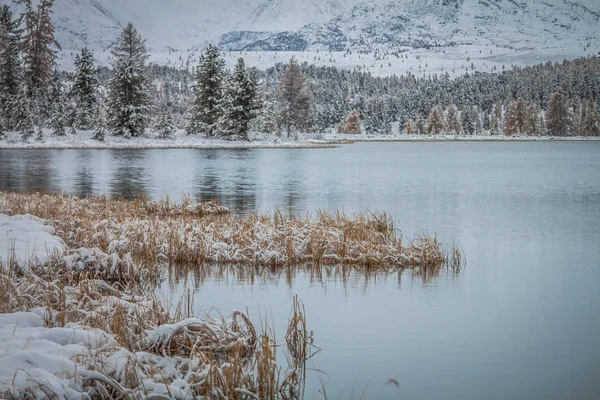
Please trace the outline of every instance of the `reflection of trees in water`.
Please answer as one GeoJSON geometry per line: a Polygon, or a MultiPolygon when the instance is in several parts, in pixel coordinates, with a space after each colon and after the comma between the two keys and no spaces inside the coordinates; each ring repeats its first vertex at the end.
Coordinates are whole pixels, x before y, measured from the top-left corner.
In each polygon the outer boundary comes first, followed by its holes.
{"type": "Polygon", "coordinates": [[[120,197],[131,198],[147,194],[147,174],[145,167],[147,152],[136,150],[116,150],[111,152],[111,165],[114,172],[112,176],[110,192],[111,196],[116,197],[120,197]]]}
{"type": "Polygon", "coordinates": [[[58,190],[52,179],[55,174],[53,161],[55,157],[60,157],[61,152],[56,150],[51,151],[45,150],[5,150],[0,152],[0,190],[27,191],[37,191],[45,193],[57,192],[58,190]]]}
{"type": "Polygon", "coordinates": [[[77,152],[76,158],[77,162],[77,167],[75,172],[74,193],[76,195],[82,197],[90,196],[94,194],[93,187],[94,179],[91,166],[95,164],[93,159],[94,151],[86,150],[82,150],[77,152]]]}
{"type": "Polygon", "coordinates": [[[0,190],[15,190],[19,189],[19,172],[15,170],[15,159],[18,154],[14,151],[0,150],[0,190]]]}
{"type": "Polygon", "coordinates": [[[304,182],[306,178],[301,164],[303,163],[303,155],[302,150],[294,150],[286,150],[286,162],[284,166],[286,170],[283,176],[283,188],[284,192],[283,197],[283,203],[280,209],[280,211],[289,215],[293,215],[297,214],[299,203],[300,205],[302,199],[306,197],[305,187],[304,182]]]}
{"type": "Polygon", "coordinates": [[[200,201],[216,200],[225,205],[240,211],[247,211],[256,209],[256,178],[247,164],[255,160],[252,152],[247,150],[234,151],[226,154],[231,156],[232,160],[224,160],[220,157],[224,154],[222,150],[209,150],[200,152],[199,153],[202,158],[202,162],[197,171],[196,185],[197,189],[195,196],[200,201]],[[229,173],[224,162],[228,162],[237,167],[233,173],[229,173]]]}
{"type": "Polygon", "coordinates": [[[350,265],[337,265],[333,266],[309,264],[284,267],[247,266],[231,265],[198,265],[186,266],[176,265],[165,268],[165,272],[171,285],[177,285],[183,282],[187,287],[189,283],[196,289],[209,282],[218,282],[233,286],[242,285],[277,285],[285,283],[289,288],[293,287],[295,279],[299,276],[308,278],[311,285],[324,285],[328,283],[342,283],[345,291],[356,290],[366,293],[370,287],[386,283],[390,279],[394,279],[400,289],[407,280],[409,285],[416,283],[430,285],[440,278],[447,277],[458,280],[462,267],[406,268],[391,267],[387,268],[369,267],[350,265]]]}

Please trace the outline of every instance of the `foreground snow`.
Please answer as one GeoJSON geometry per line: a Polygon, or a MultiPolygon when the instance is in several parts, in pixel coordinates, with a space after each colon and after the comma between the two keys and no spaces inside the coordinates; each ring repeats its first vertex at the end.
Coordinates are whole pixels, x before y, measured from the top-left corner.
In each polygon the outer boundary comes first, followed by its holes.
{"type": "Polygon", "coordinates": [[[37,265],[46,263],[52,255],[63,252],[66,246],[64,241],[60,238],[52,235],[54,231],[52,227],[45,224],[45,220],[29,215],[18,215],[10,217],[4,214],[0,214],[0,263],[4,262],[9,263],[12,259],[17,265],[24,266],[33,264],[37,265]]]}
{"type": "Polygon", "coordinates": [[[355,142],[374,142],[397,141],[417,142],[424,141],[565,141],[600,140],[595,137],[565,137],[531,136],[475,135],[412,135],[397,133],[389,135],[368,134],[306,133],[295,134],[289,138],[284,135],[280,136],[274,134],[254,133],[249,141],[232,141],[210,138],[199,135],[188,135],[181,129],[170,139],[159,139],[156,133],[149,133],[141,137],[128,139],[107,135],[103,142],[92,139],[93,131],[81,131],[61,137],[52,136],[50,130],[45,130],[44,139],[40,141],[31,138],[24,142],[19,133],[13,132],[8,133],[5,140],[0,140],[0,148],[11,149],[150,149],[173,148],[206,149],[282,148],[297,148],[328,147],[355,142]]]}
{"type": "Polygon", "coordinates": [[[201,318],[181,315],[176,321],[154,298],[141,295],[132,296],[120,291],[106,281],[80,276],[78,281],[71,272],[97,256],[88,251],[78,251],[87,259],[74,262],[73,256],[66,255],[62,270],[43,262],[60,264],[60,253],[65,247],[62,240],[51,235],[52,231],[42,220],[28,215],[9,217],[0,213],[0,244],[17,243],[10,248],[14,258],[25,262],[35,256],[26,273],[19,269],[9,269],[0,259],[0,309],[6,313],[0,313],[0,398],[56,398],[65,399],[120,398],[140,399],[153,398],[193,399],[212,393],[215,398],[231,398],[242,393],[254,398],[268,387],[274,393],[295,387],[300,383],[296,370],[301,364],[296,364],[284,375],[275,362],[274,352],[260,353],[274,341],[265,334],[258,336],[254,327],[245,314],[235,310],[229,318],[205,316],[201,318]],[[51,258],[36,250],[42,244],[57,251],[51,258]],[[260,377],[264,371],[274,379],[266,387],[260,377]]]}

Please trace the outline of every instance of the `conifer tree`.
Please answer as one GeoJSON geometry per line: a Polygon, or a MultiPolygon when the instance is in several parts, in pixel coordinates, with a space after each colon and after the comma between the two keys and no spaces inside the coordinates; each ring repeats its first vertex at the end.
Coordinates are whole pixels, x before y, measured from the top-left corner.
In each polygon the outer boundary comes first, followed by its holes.
{"type": "Polygon", "coordinates": [[[307,127],[309,116],[313,101],[313,97],[308,84],[308,79],[302,72],[296,60],[292,57],[287,66],[279,81],[278,89],[279,107],[279,115],[280,123],[284,128],[289,138],[292,130],[299,130],[307,127]]]}
{"type": "Polygon", "coordinates": [[[160,114],[156,123],[155,128],[159,135],[158,137],[161,139],[167,139],[172,138],[175,131],[175,127],[172,116],[167,110],[163,110],[160,114]]]}
{"type": "Polygon", "coordinates": [[[473,135],[477,133],[477,114],[473,106],[467,106],[461,114],[461,119],[462,129],[465,134],[469,135],[473,135]]]}
{"type": "Polygon", "coordinates": [[[32,0],[17,0],[17,3],[23,4],[25,9],[21,17],[25,24],[21,47],[24,62],[25,72],[25,81],[29,91],[28,95],[37,97],[42,96],[49,88],[52,76],[57,50],[60,50],[60,46],[55,39],[55,29],[52,23],[51,17],[54,0],[39,0],[35,9],[32,4],[32,0]]]}
{"type": "Polygon", "coordinates": [[[98,80],[96,76],[96,71],[93,60],[93,53],[86,48],[83,48],[80,54],[77,55],[75,61],[75,74],[73,86],[71,90],[70,95],[74,103],[74,111],[73,126],[78,129],[87,130],[92,128],[94,117],[93,113],[96,107],[96,98],[98,87],[98,80]]]}
{"type": "Polygon", "coordinates": [[[360,112],[356,109],[353,109],[347,116],[341,125],[339,132],[346,134],[358,134],[362,133],[362,124],[360,116],[360,112]]]}
{"type": "Polygon", "coordinates": [[[546,114],[546,125],[549,136],[567,136],[571,135],[572,121],[571,112],[569,108],[567,99],[563,91],[559,91],[554,94],[549,101],[546,114]]]}
{"type": "Polygon", "coordinates": [[[94,126],[94,133],[91,139],[104,142],[107,130],[107,126],[106,115],[104,107],[99,103],[96,106],[95,116],[93,124],[94,126]]]}
{"type": "Polygon", "coordinates": [[[580,133],[579,134],[583,136],[600,136],[600,131],[598,115],[595,102],[591,99],[589,99],[582,108],[582,113],[580,133]]]}
{"type": "Polygon", "coordinates": [[[43,129],[40,125],[38,128],[38,131],[35,140],[38,141],[43,141],[44,138],[43,129]]]}
{"type": "Polygon", "coordinates": [[[529,135],[539,135],[539,112],[536,106],[532,104],[530,104],[525,107],[525,111],[523,127],[523,132],[529,135]]]}
{"type": "Polygon", "coordinates": [[[13,15],[7,4],[0,6],[0,116],[4,121],[4,129],[10,130],[14,125],[11,121],[12,109],[12,101],[17,96],[19,89],[19,83],[21,79],[21,68],[19,54],[20,32],[18,28],[18,21],[13,19],[13,15]]]}
{"type": "Polygon", "coordinates": [[[239,58],[233,73],[228,79],[225,91],[225,95],[221,104],[222,114],[218,124],[217,136],[231,139],[236,139],[249,140],[248,133],[251,120],[256,117],[256,112],[259,108],[258,99],[258,81],[256,73],[248,73],[243,59],[239,58]]]}
{"type": "Polygon", "coordinates": [[[415,130],[417,134],[421,135],[425,134],[426,131],[425,126],[425,121],[421,115],[419,115],[416,121],[415,127],[416,129],[415,130]]]}
{"type": "Polygon", "coordinates": [[[454,104],[450,104],[447,108],[447,116],[446,118],[448,131],[453,134],[460,134],[461,130],[461,124],[459,119],[458,112],[454,104]]]}
{"type": "Polygon", "coordinates": [[[188,113],[188,123],[186,130],[188,134],[192,134],[203,133],[210,137],[215,135],[218,121],[222,115],[223,81],[225,74],[225,62],[220,56],[218,48],[213,45],[209,45],[204,53],[200,58],[200,63],[196,72],[196,82],[194,88],[194,99],[188,113]]]}
{"type": "Polygon", "coordinates": [[[113,70],[113,75],[109,83],[108,109],[111,117],[108,122],[110,130],[114,135],[128,138],[141,136],[147,127],[150,104],[149,91],[146,67],[147,54],[144,41],[130,22],[122,32],[119,44],[112,52],[114,57],[113,70]]]}
{"type": "Polygon", "coordinates": [[[263,101],[263,105],[262,110],[259,115],[257,119],[257,123],[259,131],[266,133],[274,133],[279,136],[281,135],[281,131],[278,126],[277,121],[277,105],[275,101],[263,101]]]}
{"type": "Polygon", "coordinates": [[[27,88],[24,83],[22,83],[17,94],[13,102],[11,119],[14,124],[12,127],[15,131],[21,132],[21,136],[25,140],[32,136],[34,132],[33,111],[31,102],[27,92],[27,88]]]}
{"type": "Polygon", "coordinates": [[[427,132],[431,135],[436,135],[442,133],[446,129],[445,126],[446,125],[441,107],[439,106],[434,106],[431,110],[428,117],[427,124],[427,132]]]}

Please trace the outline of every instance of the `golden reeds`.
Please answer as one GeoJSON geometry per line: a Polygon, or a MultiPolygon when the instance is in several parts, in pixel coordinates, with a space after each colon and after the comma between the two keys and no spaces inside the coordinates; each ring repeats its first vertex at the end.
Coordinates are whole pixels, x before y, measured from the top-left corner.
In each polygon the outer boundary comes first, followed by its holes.
{"type": "MultiPolygon", "coordinates": [[[[145,273],[158,274],[148,268],[163,264],[174,265],[229,264],[274,266],[289,266],[308,263],[320,265],[356,265],[372,267],[425,267],[436,268],[448,264],[450,257],[446,255],[437,239],[425,235],[417,237],[406,244],[387,214],[358,214],[351,218],[341,213],[331,214],[319,211],[315,217],[284,216],[279,212],[269,215],[252,214],[243,216],[231,213],[228,209],[215,203],[195,203],[188,198],[177,204],[169,200],[153,201],[142,198],[132,200],[108,199],[104,196],[85,198],[63,195],[25,194],[0,192],[0,213],[15,214],[32,214],[51,221],[57,235],[64,239],[72,249],[93,249],[94,254],[86,260],[78,250],[71,250],[69,262],[77,264],[80,271],[108,274],[124,274],[134,278],[141,273],[140,264],[146,267],[145,273]]],[[[103,280],[111,277],[102,275],[103,280]]]]}

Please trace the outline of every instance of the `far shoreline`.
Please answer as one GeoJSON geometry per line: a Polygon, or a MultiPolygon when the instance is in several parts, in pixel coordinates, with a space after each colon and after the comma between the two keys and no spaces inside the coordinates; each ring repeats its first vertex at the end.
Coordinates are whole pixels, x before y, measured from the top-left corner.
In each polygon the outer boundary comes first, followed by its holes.
{"type": "Polygon", "coordinates": [[[81,132],[76,135],[69,135],[61,137],[46,136],[44,141],[38,142],[30,138],[31,142],[22,142],[16,132],[0,142],[0,150],[155,150],[164,149],[217,150],[266,149],[324,149],[338,147],[342,145],[360,143],[410,142],[419,143],[465,142],[600,142],[600,137],[570,136],[509,136],[475,135],[438,135],[394,134],[387,136],[378,135],[320,134],[299,134],[297,138],[287,138],[269,134],[259,134],[252,140],[247,142],[241,141],[234,142],[218,139],[199,137],[190,137],[186,135],[178,135],[172,139],[160,139],[150,136],[128,139],[110,137],[104,142],[98,142],[90,138],[90,134],[86,132],[81,132]]]}

